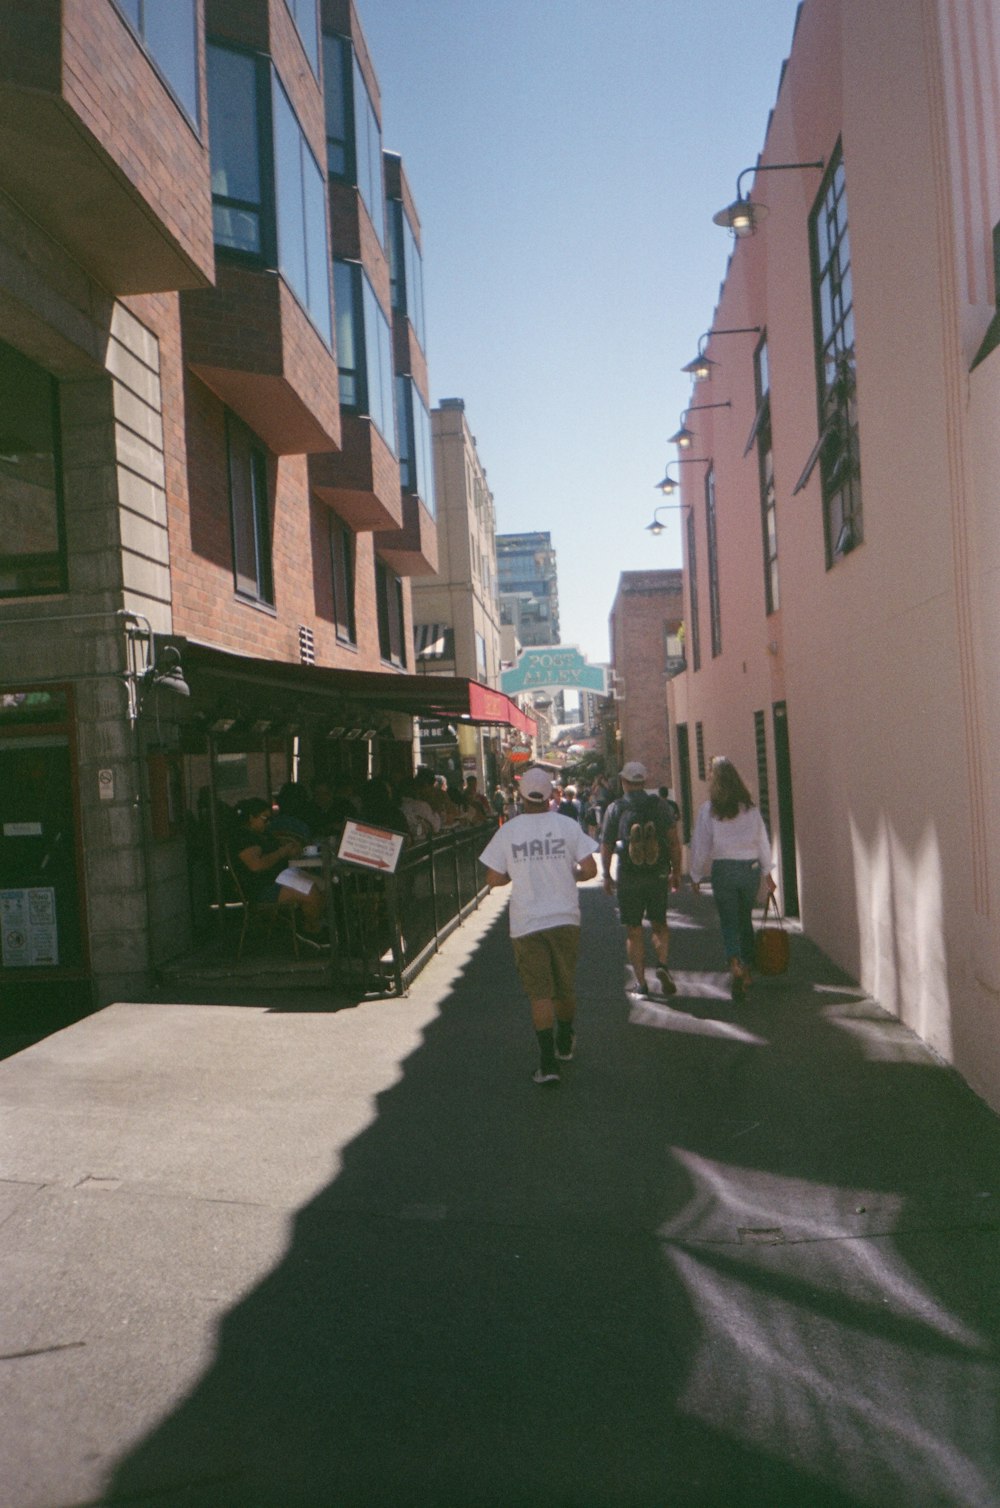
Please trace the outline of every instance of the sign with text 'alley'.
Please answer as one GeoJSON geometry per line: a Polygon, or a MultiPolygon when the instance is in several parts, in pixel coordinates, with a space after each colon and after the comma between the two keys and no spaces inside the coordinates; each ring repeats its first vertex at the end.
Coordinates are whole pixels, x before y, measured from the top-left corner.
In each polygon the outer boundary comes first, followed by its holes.
{"type": "Polygon", "coordinates": [[[554,645],[529,648],[523,650],[515,667],[501,673],[501,689],[506,696],[513,696],[530,690],[575,688],[592,692],[602,696],[607,695],[606,666],[589,663],[576,646],[554,645]]]}

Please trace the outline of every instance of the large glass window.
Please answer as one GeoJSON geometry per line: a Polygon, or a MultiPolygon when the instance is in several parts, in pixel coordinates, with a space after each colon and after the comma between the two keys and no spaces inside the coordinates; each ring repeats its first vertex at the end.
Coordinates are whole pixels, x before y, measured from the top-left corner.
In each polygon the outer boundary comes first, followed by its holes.
{"type": "Polygon", "coordinates": [[[285,0],[292,16],[314,74],[319,76],[319,37],[317,0],[285,0]]]}
{"type": "Polygon", "coordinates": [[[422,350],[426,351],[426,330],[425,323],[422,257],[413,231],[401,200],[389,200],[390,255],[392,282],[392,305],[394,310],[407,315],[422,350]]]}
{"type": "Polygon", "coordinates": [[[0,597],[33,596],[64,592],[67,587],[61,484],[58,389],[54,378],[20,353],[0,341],[0,597]]]}
{"type": "Polygon", "coordinates": [[[858,546],[863,538],[852,275],[844,168],[841,150],[838,145],[810,220],[819,421],[819,437],[794,492],[805,486],[818,462],[821,474],[827,565],[831,565],[858,546]]]}
{"type": "Polygon", "coordinates": [[[216,246],[258,259],[266,266],[277,266],[327,345],[332,341],[325,181],[276,73],[264,57],[213,45],[208,48],[208,72],[214,228],[216,246]]]}
{"type": "Polygon", "coordinates": [[[722,649],[721,624],[721,603],[718,552],[716,496],[714,469],[710,469],[705,480],[706,532],[707,537],[711,639],[712,657],[718,656],[722,649]]]}
{"type": "Polygon", "coordinates": [[[326,197],[322,173],[312,154],[276,73],[273,77],[276,212],[279,268],[328,344],[331,338],[331,322],[326,197]]]}
{"type": "Polygon", "coordinates": [[[381,244],[385,245],[386,225],[381,133],[374,107],[350,40],[340,35],[324,33],[324,86],[327,140],[327,165],[331,175],[357,186],[381,244]]]}
{"type": "Polygon", "coordinates": [[[404,668],[406,664],[402,581],[381,561],[376,560],[375,566],[376,586],[376,598],[380,653],[383,660],[404,668]]]}
{"type": "Polygon", "coordinates": [[[177,102],[194,125],[199,124],[196,22],[196,0],[115,0],[118,9],[128,22],[177,102]]]}
{"type": "Polygon", "coordinates": [[[418,495],[433,518],[436,514],[431,427],[430,414],[410,376],[400,376],[396,379],[398,431],[401,485],[404,490],[418,495]]]}
{"type": "Polygon", "coordinates": [[[395,455],[397,450],[391,334],[389,324],[361,267],[354,263],[336,262],[333,267],[337,320],[337,348],[341,406],[369,417],[395,455]]]}
{"type": "Polygon", "coordinates": [[[256,255],[265,255],[263,232],[264,194],[262,176],[263,151],[258,84],[258,62],[253,56],[209,45],[207,60],[214,237],[217,246],[256,255]]]}
{"type": "Polygon", "coordinates": [[[355,535],[336,515],[330,514],[330,542],[334,613],[337,638],[356,645],[355,592],[355,535]]]}
{"type": "Polygon", "coordinates": [[[230,413],[227,417],[228,464],[235,587],[239,594],[269,605],[275,604],[271,558],[270,521],[267,454],[261,443],[245,425],[230,413]]]}

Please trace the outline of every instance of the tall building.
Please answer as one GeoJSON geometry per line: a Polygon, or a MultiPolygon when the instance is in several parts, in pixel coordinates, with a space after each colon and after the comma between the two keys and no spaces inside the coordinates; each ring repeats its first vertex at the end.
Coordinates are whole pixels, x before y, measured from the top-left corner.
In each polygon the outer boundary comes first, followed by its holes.
{"type": "Polygon", "coordinates": [[[549,532],[497,535],[497,557],[501,618],[503,624],[513,626],[520,647],[560,643],[558,589],[556,555],[549,532]]]}
{"type": "Polygon", "coordinates": [[[379,87],[351,0],[177,0],[158,6],[98,0],[45,6],[45,24],[26,25],[24,7],[4,7],[0,28],[0,698],[0,982],[78,981],[99,999],[128,998],[161,962],[184,951],[220,913],[220,813],[243,795],[268,795],[289,778],[409,770],[415,716],[503,718],[502,698],[478,703],[468,680],[414,676],[410,579],[437,569],[418,213],[399,157],[382,152],[379,87]]]}
{"type": "Polygon", "coordinates": [[[666,683],[683,665],[679,635],[683,614],[683,573],[679,570],[645,570],[622,572],[609,618],[612,692],[617,713],[617,769],[625,762],[636,760],[646,765],[648,787],[674,786],[667,715],[666,683]]]}
{"type": "Polygon", "coordinates": [[[737,236],[717,307],[706,313],[703,347],[712,364],[687,420],[701,464],[683,466],[687,671],[669,683],[678,761],[689,770],[688,812],[703,799],[710,755],[724,752],[738,764],[770,825],[784,903],[823,949],[1000,1108],[1000,760],[1000,684],[992,667],[1000,634],[1000,517],[995,502],[1000,428],[1000,42],[993,7],[973,3],[804,0],[760,154],[749,143],[735,201],[716,217],[737,236]]]}
{"type": "MultiPolygon", "coordinates": [[[[415,661],[417,669],[436,675],[465,675],[491,688],[499,685],[500,642],[494,502],[461,398],[444,399],[431,415],[437,500],[438,572],[413,583],[415,661]]],[[[456,760],[476,758],[475,773],[488,780],[495,778],[496,752],[489,735],[475,742],[475,754],[458,748],[460,729],[446,725],[421,730],[422,755],[449,774],[458,771],[456,760]]]]}

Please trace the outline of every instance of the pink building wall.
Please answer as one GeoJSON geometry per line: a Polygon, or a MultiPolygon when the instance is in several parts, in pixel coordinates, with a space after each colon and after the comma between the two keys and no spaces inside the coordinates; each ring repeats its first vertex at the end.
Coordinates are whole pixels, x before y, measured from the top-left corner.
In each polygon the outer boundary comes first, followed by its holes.
{"type": "MultiPolygon", "coordinates": [[[[703,666],[671,682],[671,723],[704,724],[707,751],[728,753],[756,790],[754,711],[766,712],[769,797],[778,836],[772,704],[787,702],[795,824],[796,874],[803,926],[824,950],[957,1067],[979,1093],[1000,1107],[1000,775],[1000,682],[995,669],[1000,631],[1000,348],[973,365],[996,312],[992,228],[1000,219],[1000,18],[987,0],[805,0],[760,160],[763,164],[829,159],[842,141],[853,274],[864,542],[827,569],[819,469],[792,495],[818,434],[808,219],[822,176],[815,168],[758,174],[749,194],[771,210],[755,236],[736,242],[712,325],[721,328],[760,325],[769,344],[781,607],[766,615],[757,454],[744,451],[754,416],[753,335],[716,337],[707,348],[719,365],[692,401],[729,399],[733,407],[692,416],[696,454],[713,457],[716,484],[723,653],[711,657],[703,467],[683,467],[683,499],[694,506],[703,666]]],[[[695,807],[705,795],[692,759],[695,807]]]]}

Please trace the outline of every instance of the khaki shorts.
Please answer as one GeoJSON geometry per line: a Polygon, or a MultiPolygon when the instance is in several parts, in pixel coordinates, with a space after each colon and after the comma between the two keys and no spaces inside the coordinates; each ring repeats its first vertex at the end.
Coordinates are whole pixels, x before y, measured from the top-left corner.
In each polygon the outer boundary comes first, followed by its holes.
{"type": "Polygon", "coordinates": [[[571,1002],[575,1000],[575,979],[581,929],[575,925],[564,925],[538,931],[512,940],[515,961],[522,984],[530,1000],[549,999],[571,1002]]]}

